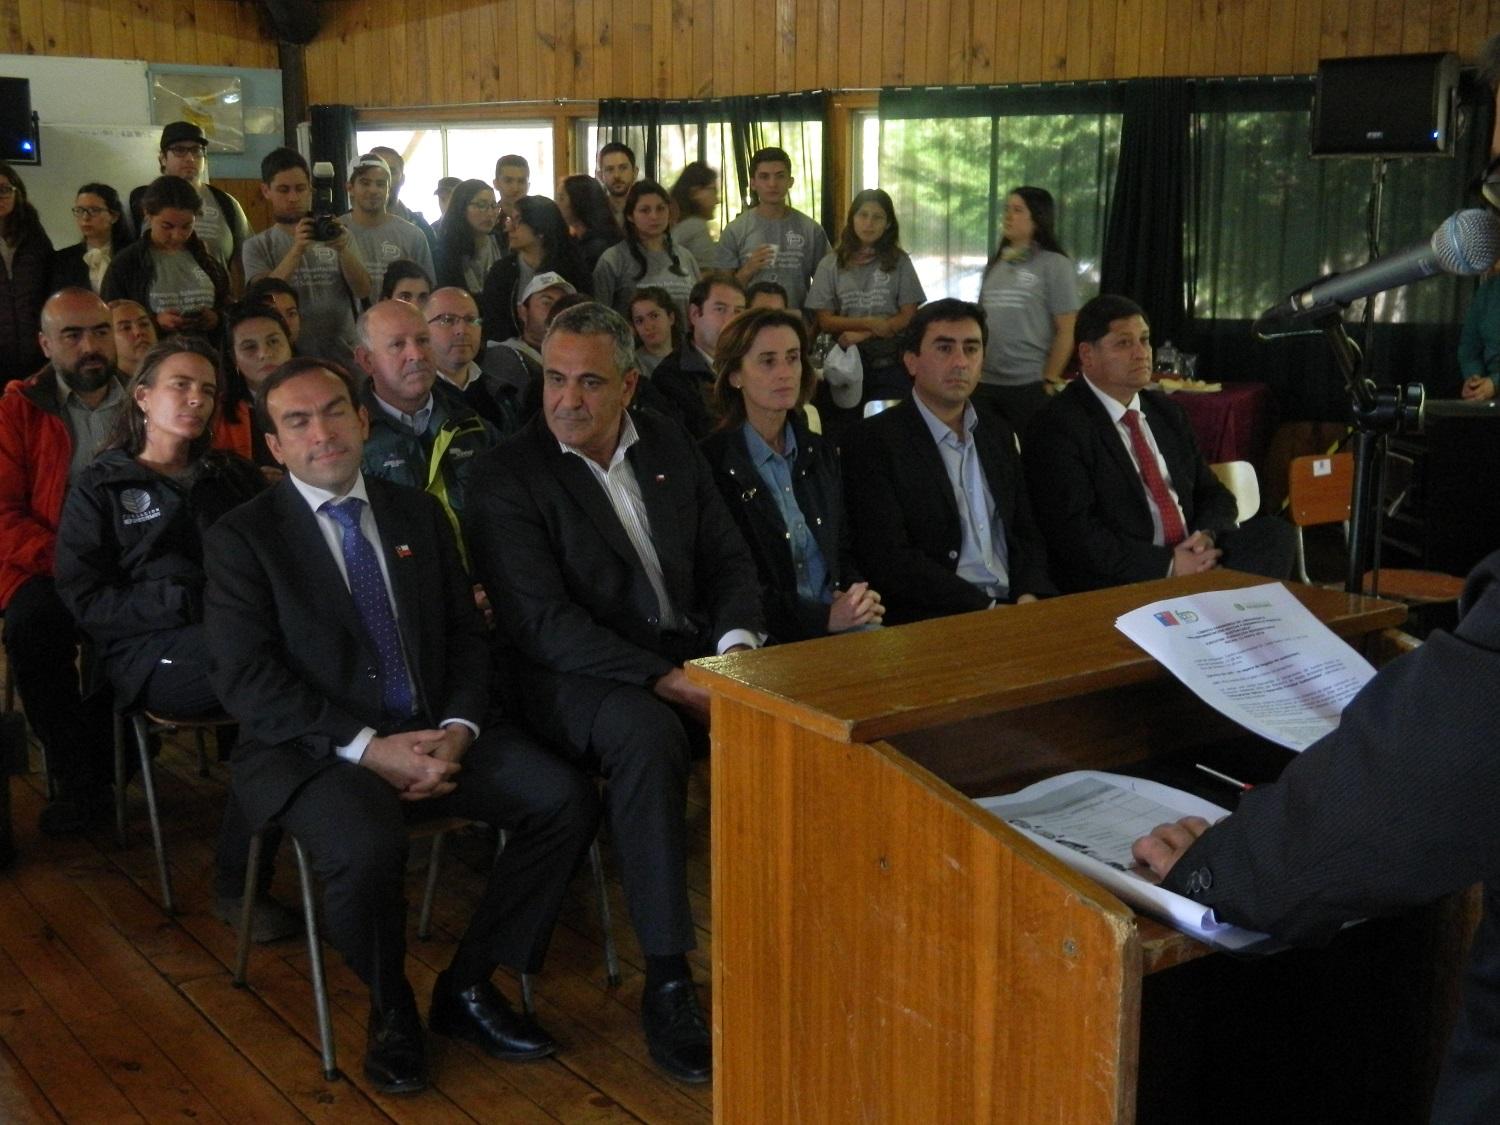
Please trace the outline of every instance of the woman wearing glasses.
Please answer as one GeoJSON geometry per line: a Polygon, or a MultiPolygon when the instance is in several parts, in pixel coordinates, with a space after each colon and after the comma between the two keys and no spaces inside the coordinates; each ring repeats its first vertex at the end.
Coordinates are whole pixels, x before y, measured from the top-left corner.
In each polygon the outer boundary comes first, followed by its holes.
{"type": "Polygon", "coordinates": [[[0,385],[35,373],[45,362],[38,340],[41,307],[49,294],[53,248],[34,207],[27,199],[22,181],[11,166],[0,161],[0,385]]]}
{"type": "Polygon", "coordinates": [[[549,272],[557,273],[578,292],[592,294],[592,276],[585,266],[578,246],[570,236],[561,211],[553,201],[541,196],[523,196],[516,200],[513,215],[505,223],[505,233],[510,253],[499,260],[486,277],[483,293],[478,301],[483,318],[486,340],[503,341],[522,334],[515,313],[520,297],[535,276],[549,272]]]}
{"type": "Polygon", "coordinates": [[[89,288],[98,293],[112,258],[131,242],[122,217],[122,205],[116,189],[106,184],[91,182],[79,187],[72,211],[81,238],[77,244],[55,251],[51,286],[53,290],[69,287],[89,288]]]}
{"type": "Polygon", "coordinates": [[[460,287],[477,296],[483,291],[485,277],[500,256],[500,249],[494,235],[499,215],[493,187],[481,180],[469,179],[461,182],[454,190],[440,233],[435,255],[436,283],[438,287],[460,287]]]}

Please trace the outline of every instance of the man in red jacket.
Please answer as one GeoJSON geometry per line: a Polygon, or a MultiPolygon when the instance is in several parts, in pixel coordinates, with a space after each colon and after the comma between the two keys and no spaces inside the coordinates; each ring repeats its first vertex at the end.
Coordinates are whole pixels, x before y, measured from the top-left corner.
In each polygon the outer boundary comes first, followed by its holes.
{"type": "Polygon", "coordinates": [[[108,806],[112,747],[110,701],[106,692],[82,699],[76,667],[78,633],[74,621],[54,590],[53,571],[56,532],[69,479],[90,461],[126,401],[116,367],[116,351],[109,309],[92,291],[67,288],[52,296],[42,308],[40,344],[50,363],[31,378],[9,384],[0,400],[0,607],[4,612],[4,647],[30,723],[44,749],[53,795],[41,816],[41,831],[54,835],[80,830],[108,806]]]}

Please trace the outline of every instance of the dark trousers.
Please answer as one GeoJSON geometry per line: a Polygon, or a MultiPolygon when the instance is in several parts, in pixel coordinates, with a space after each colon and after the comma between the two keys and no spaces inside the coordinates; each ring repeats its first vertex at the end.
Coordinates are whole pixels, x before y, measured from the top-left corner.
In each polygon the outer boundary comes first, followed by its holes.
{"type": "Polygon", "coordinates": [[[510,833],[453,959],[454,985],[462,989],[489,977],[500,963],[530,973],[541,966],[568,883],[596,834],[599,814],[597,791],[587,777],[510,726],[486,730],[464,757],[455,790],[446,796],[413,802],[401,801],[397,790],[369,769],[341,760],[307,780],[280,813],[280,822],[304,844],[323,889],[328,938],[371,990],[371,1002],[382,1009],[401,1004],[409,994],[404,968],[406,904],[404,886],[408,822],[455,815],[484,822],[510,833]]]}
{"type": "Polygon", "coordinates": [[[1217,534],[1215,542],[1224,552],[1220,560],[1221,566],[1278,580],[1288,579],[1295,564],[1295,532],[1291,524],[1277,516],[1264,514],[1246,521],[1237,528],[1217,534]]]}
{"type": "MultiPolygon", "coordinates": [[[[172,641],[145,682],[137,698],[137,705],[163,717],[189,718],[223,711],[208,677],[209,656],[202,624],[196,624],[173,630],[172,641]]],[[[216,851],[214,888],[217,897],[239,898],[242,893],[253,829],[242,811],[231,787],[227,795],[216,851]]],[[[273,829],[264,836],[258,891],[265,892],[270,886],[275,872],[271,860],[279,844],[280,833],[273,829]]]]}
{"type": "MultiPolygon", "coordinates": [[[[694,743],[705,741],[702,728],[644,687],[616,685],[603,698],[586,732],[569,723],[561,708],[540,701],[554,692],[527,693],[527,717],[540,736],[582,769],[597,773],[605,779],[605,810],[632,924],[645,955],[681,954],[696,947],[696,934],[686,888],[686,790],[694,743]]],[[[557,675],[554,698],[567,701],[570,681],[586,681],[591,688],[602,682],[592,677],[557,675]]]]}
{"type": "Polygon", "coordinates": [[[73,618],[57,594],[52,577],[36,577],[25,582],[15,591],[5,609],[4,646],[31,727],[44,747],[49,777],[57,794],[66,794],[87,786],[108,784],[112,777],[113,744],[111,698],[105,690],[82,696],[77,668],[78,632],[73,618]]]}
{"type": "Polygon", "coordinates": [[[1483,899],[1484,914],[1474,938],[1463,984],[1462,1007],[1447,1051],[1434,1100],[1432,1122],[1491,1122],[1500,1118],[1500,1068],[1497,1064],[1497,1054],[1500,1050],[1500,892],[1487,886],[1483,899]]]}

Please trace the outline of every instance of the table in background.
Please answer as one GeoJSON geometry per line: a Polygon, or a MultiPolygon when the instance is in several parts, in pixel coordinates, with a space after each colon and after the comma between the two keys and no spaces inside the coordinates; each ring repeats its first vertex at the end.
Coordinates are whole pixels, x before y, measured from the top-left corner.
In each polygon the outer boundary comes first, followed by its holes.
{"type": "Polygon", "coordinates": [[[1263,475],[1270,434],[1270,395],[1266,384],[1258,382],[1226,382],[1218,392],[1173,392],[1171,397],[1187,414],[1204,457],[1210,463],[1240,460],[1248,461],[1263,475]]]}

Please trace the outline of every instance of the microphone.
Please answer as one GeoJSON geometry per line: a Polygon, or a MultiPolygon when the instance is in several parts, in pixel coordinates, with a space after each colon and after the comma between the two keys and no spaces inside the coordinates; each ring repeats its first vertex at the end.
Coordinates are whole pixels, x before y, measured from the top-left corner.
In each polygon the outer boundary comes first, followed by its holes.
{"type": "Polygon", "coordinates": [[[1446,218],[1429,240],[1351,270],[1319,280],[1297,290],[1281,302],[1268,308],[1256,322],[1317,314],[1381,292],[1415,282],[1438,273],[1465,276],[1484,274],[1500,256],[1500,220],[1486,208],[1463,209],[1446,218]]]}

